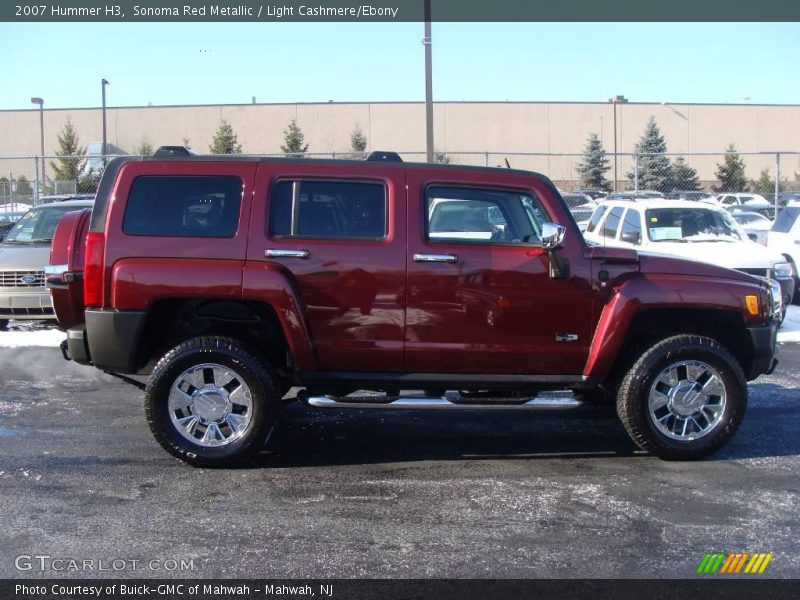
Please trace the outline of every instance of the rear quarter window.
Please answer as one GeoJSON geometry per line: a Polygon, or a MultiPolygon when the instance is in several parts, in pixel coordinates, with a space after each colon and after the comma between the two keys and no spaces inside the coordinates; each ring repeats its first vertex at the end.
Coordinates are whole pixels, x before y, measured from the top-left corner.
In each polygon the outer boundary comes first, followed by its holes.
{"type": "Polygon", "coordinates": [[[233,237],[237,230],[244,182],[240,178],[232,176],[140,176],[135,179],[131,188],[125,210],[123,222],[123,232],[128,235],[178,237],[203,237],[216,238],[233,237]]]}

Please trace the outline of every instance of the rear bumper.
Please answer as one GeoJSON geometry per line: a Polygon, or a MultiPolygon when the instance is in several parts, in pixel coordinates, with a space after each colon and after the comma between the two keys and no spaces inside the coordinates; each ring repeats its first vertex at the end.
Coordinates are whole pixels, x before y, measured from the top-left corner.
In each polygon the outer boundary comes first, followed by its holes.
{"type": "Polygon", "coordinates": [[[753,357],[749,370],[746,374],[748,380],[752,380],[763,374],[768,374],[772,373],[778,361],[776,357],[777,351],[777,337],[778,323],[771,323],[770,325],[757,327],[752,327],[748,328],[754,350],[753,357]]]}
{"type": "Polygon", "coordinates": [[[138,347],[145,315],[145,311],[119,311],[96,309],[85,309],[86,323],[67,330],[67,348],[71,359],[82,364],[92,364],[99,369],[123,373],[135,373],[138,347]]]}

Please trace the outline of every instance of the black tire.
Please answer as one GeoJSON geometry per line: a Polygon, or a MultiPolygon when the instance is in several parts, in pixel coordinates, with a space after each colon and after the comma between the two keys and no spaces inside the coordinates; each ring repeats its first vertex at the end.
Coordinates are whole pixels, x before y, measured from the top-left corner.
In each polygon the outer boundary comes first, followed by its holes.
{"type": "Polygon", "coordinates": [[[215,336],[193,338],[175,347],[159,360],[148,381],[145,392],[145,410],[148,423],[155,438],[169,453],[194,466],[215,467],[231,466],[244,462],[262,449],[276,422],[280,398],[278,387],[268,365],[236,339],[215,336]],[[226,445],[210,447],[191,442],[180,433],[172,421],[168,404],[172,384],[188,369],[206,363],[212,363],[235,371],[243,380],[249,390],[252,401],[250,420],[241,436],[226,445]]]}
{"type": "Polygon", "coordinates": [[[685,334],[662,339],[645,350],[625,374],[617,394],[617,413],[625,428],[635,443],[641,448],[665,460],[696,460],[708,456],[722,447],[735,433],[742,421],[747,405],[747,383],[741,367],[735,357],[715,340],[702,336],[685,334]],[[726,399],[722,414],[716,424],[703,436],[693,440],[675,440],[659,431],[653,420],[648,402],[651,387],[661,372],[671,365],[684,360],[702,362],[716,370],[724,387],[726,399]]]}
{"type": "Polygon", "coordinates": [[[9,319],[0,319],[0,331],[6,331],[9,323],[9,319]]]}

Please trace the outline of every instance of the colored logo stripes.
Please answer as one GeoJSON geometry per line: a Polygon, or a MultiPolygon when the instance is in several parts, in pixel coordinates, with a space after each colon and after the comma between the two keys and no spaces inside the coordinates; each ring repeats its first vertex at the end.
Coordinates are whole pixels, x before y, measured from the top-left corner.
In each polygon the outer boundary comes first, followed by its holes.
{"type": "Polygon", "coordinates": [[[761,574],[765,571],[773,556],[773,553],[706,553],[695,573],[702,574],[761,574]]]}

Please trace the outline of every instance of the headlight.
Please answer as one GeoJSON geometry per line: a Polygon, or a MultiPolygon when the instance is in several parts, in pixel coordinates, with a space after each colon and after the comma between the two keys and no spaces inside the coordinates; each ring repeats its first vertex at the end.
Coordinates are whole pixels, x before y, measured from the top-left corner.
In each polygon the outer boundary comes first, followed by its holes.
{"type": "Polygon", "coordinates": [[[770,316],[779,320],[782,312],[782,291],[779,283],[773,279],[769,280],[769,297],[771,310],[770,311],[770,316]]]}
{"type": "Polygon", "coordinates": [[[773,275],[778,278],[782,278],[787,279],[792,277],[793,273],[791,265],[787,262],[781,262],[773,264],[773,275]]]}

